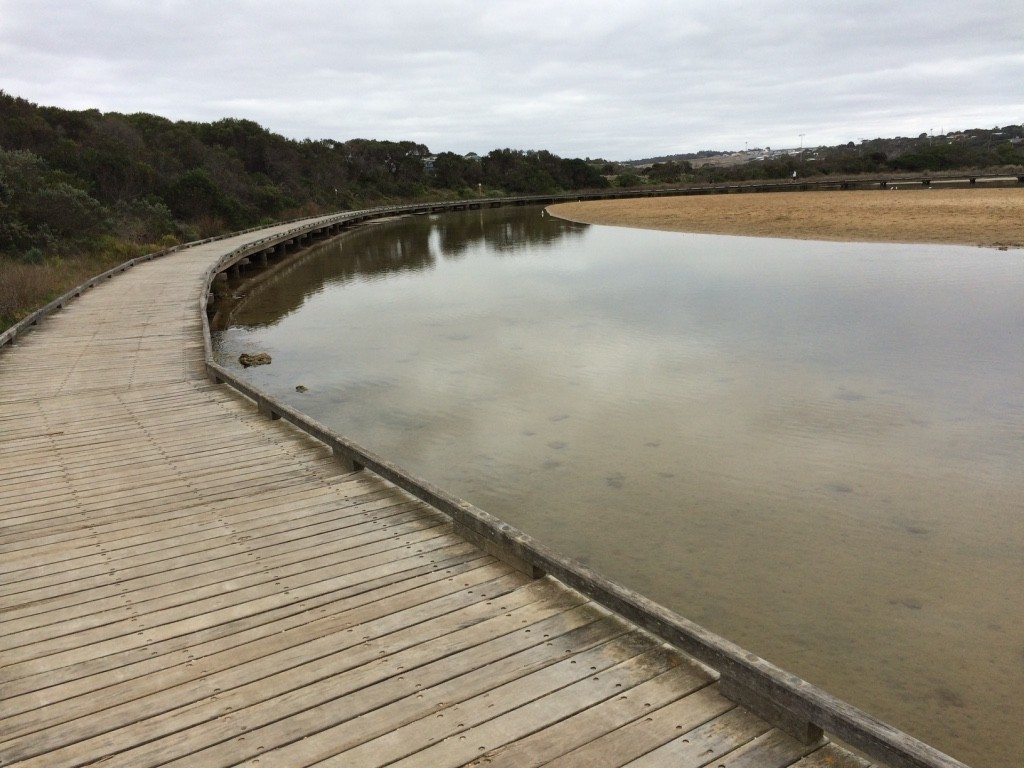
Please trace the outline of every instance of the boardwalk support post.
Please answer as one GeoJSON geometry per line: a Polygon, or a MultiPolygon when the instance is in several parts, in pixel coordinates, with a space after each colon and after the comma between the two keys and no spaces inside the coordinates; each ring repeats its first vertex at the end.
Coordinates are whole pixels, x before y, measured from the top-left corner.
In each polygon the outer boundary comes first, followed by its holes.
{"type": "Polygon", "coordinates": [[[726,674],[722,674],[719,683],[719,690],[725,697],[745,707],[776,727],[792,736],[805,745],[814,745],[824,738],[823,729],[786,709],[774,700],[726,674]]]}
{"type": "Polygon", "coordinates": [[[358,472],[364,469],[365,466],[348,453],[342,450],[337,446],[332,446],[332,452],[338,462],[347,469],[353,472],[358,472]]]}
{"type": "Polygon", "coordinates": [[[257,401],[257,407],[259,412],[272,420],[277,420],[281,418],[281,414],[277,412],[269,401],[263,398],[259,398],[257,401]]]}
{"type": "Polygon", "coordinates": [[[544,571],[528,560],[519,557],[508,548],[492,540],[453,520],[452,525],[455,533],[488,554],[509,565],[533,579],[541,578],[545,575],[544,571]]]}

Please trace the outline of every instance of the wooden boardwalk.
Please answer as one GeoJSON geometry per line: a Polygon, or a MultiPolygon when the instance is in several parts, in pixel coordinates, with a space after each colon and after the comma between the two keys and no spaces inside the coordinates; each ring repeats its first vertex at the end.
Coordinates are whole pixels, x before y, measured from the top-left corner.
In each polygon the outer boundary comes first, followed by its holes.
{"type": "Polygon", "coordinates": [[[199,298],[208,266],[252,234],[193,247],[142,265],[88,292],[0,353],[0,766],[262,766],[594,766],[861,767],[868,764],[821,739],[807,746],[730,701],[719,689],[719,675],[550,577],[532,579],[458,537],[448,517],[368,471],[346,472],[324,443],[258,413],[251,401],[205,378],[199,298]]]}

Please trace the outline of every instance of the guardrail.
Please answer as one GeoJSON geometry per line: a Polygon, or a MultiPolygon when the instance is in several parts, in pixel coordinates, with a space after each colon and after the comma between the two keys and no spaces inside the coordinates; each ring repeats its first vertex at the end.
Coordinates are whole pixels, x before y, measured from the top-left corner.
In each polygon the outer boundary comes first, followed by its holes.
{"type": "MultiPolygon", "coordinates": [[[[721,692],[804,742],[812,743],[825,732],[895,768],[966,768],[963,763],[848,704],[674,612],[610,580],[590,568],[543,545],[524,532],[407,471],[253,386],[214,361],[207,310],[211,286],[218,272],[243,258],[296,234],[297,230],[251,242],[229,253],[208,269],[199,307],[203,322],[206,373],[213,382],[227,384],[255,403],[260,412],[273,419],[283,419],[330,447],[336,456],[348,462],[352,468],[369,470],[447,515],[463,537],[533,577],[548,574],[719,672],[721,692]]],[[[381,216],[422,212],[429,204],[370,209],[341,214],[330,222],[313,223],[299,229],[306,232],[345,222],[355,222],[381,216]]],[[[453,210],[492,204],[523,204],[522,200],[544,203],[557,197],[524,198],[460,201],[433,205],[436,209],[453,210]]]]}

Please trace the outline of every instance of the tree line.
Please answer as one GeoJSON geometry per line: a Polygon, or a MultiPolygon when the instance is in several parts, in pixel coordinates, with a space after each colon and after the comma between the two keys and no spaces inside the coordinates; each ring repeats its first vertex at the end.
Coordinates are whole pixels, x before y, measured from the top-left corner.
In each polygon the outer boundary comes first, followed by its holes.
{"type": "Polygon", "coordinates": [[[609,183],[595,163],[561,158],[549,152],[497,149],[482,157],[444,152],[434,156],[425,145],[410,141],[288,139],[249,120],[229,118],[210,123],[175,121],[147,113],[125,114],[42,106],[0,91],[0,329],[91,275],[133,256],[178,243],[271,222],[340,210],[405,201],[554,192],[606,187],[609,183]]]}
{"type": "Polygon", "coordinates": [[[578,159],[564,159],[545,151],[495,150],[480,158],[468,158],[449,152],[433,156],[427,146],[410,141],[348,140],[291,140],[246,119],[225,119],[210,123],[175,121],[146,113],[124,114],[40,106],[0,90],[0,255],[34,262],[54,256],[66,257],[118,243],[150,244],[188,239],[298,216],[402,200],[565,191],[609,186],[598,167],[578,159]]]}

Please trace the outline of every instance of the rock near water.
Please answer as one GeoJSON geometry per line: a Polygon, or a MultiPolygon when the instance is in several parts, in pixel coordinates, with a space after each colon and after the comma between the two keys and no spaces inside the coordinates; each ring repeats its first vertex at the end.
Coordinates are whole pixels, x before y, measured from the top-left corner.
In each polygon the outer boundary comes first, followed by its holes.
{"type": "Polygon", "coordinates": [[[271,356],[269,354],[261,352],[261,353],[252,354],[244,353],[239,356],[239,363],[244,367],[248,367],[258,365],[266,365],[272,362],[271,356]]]}

